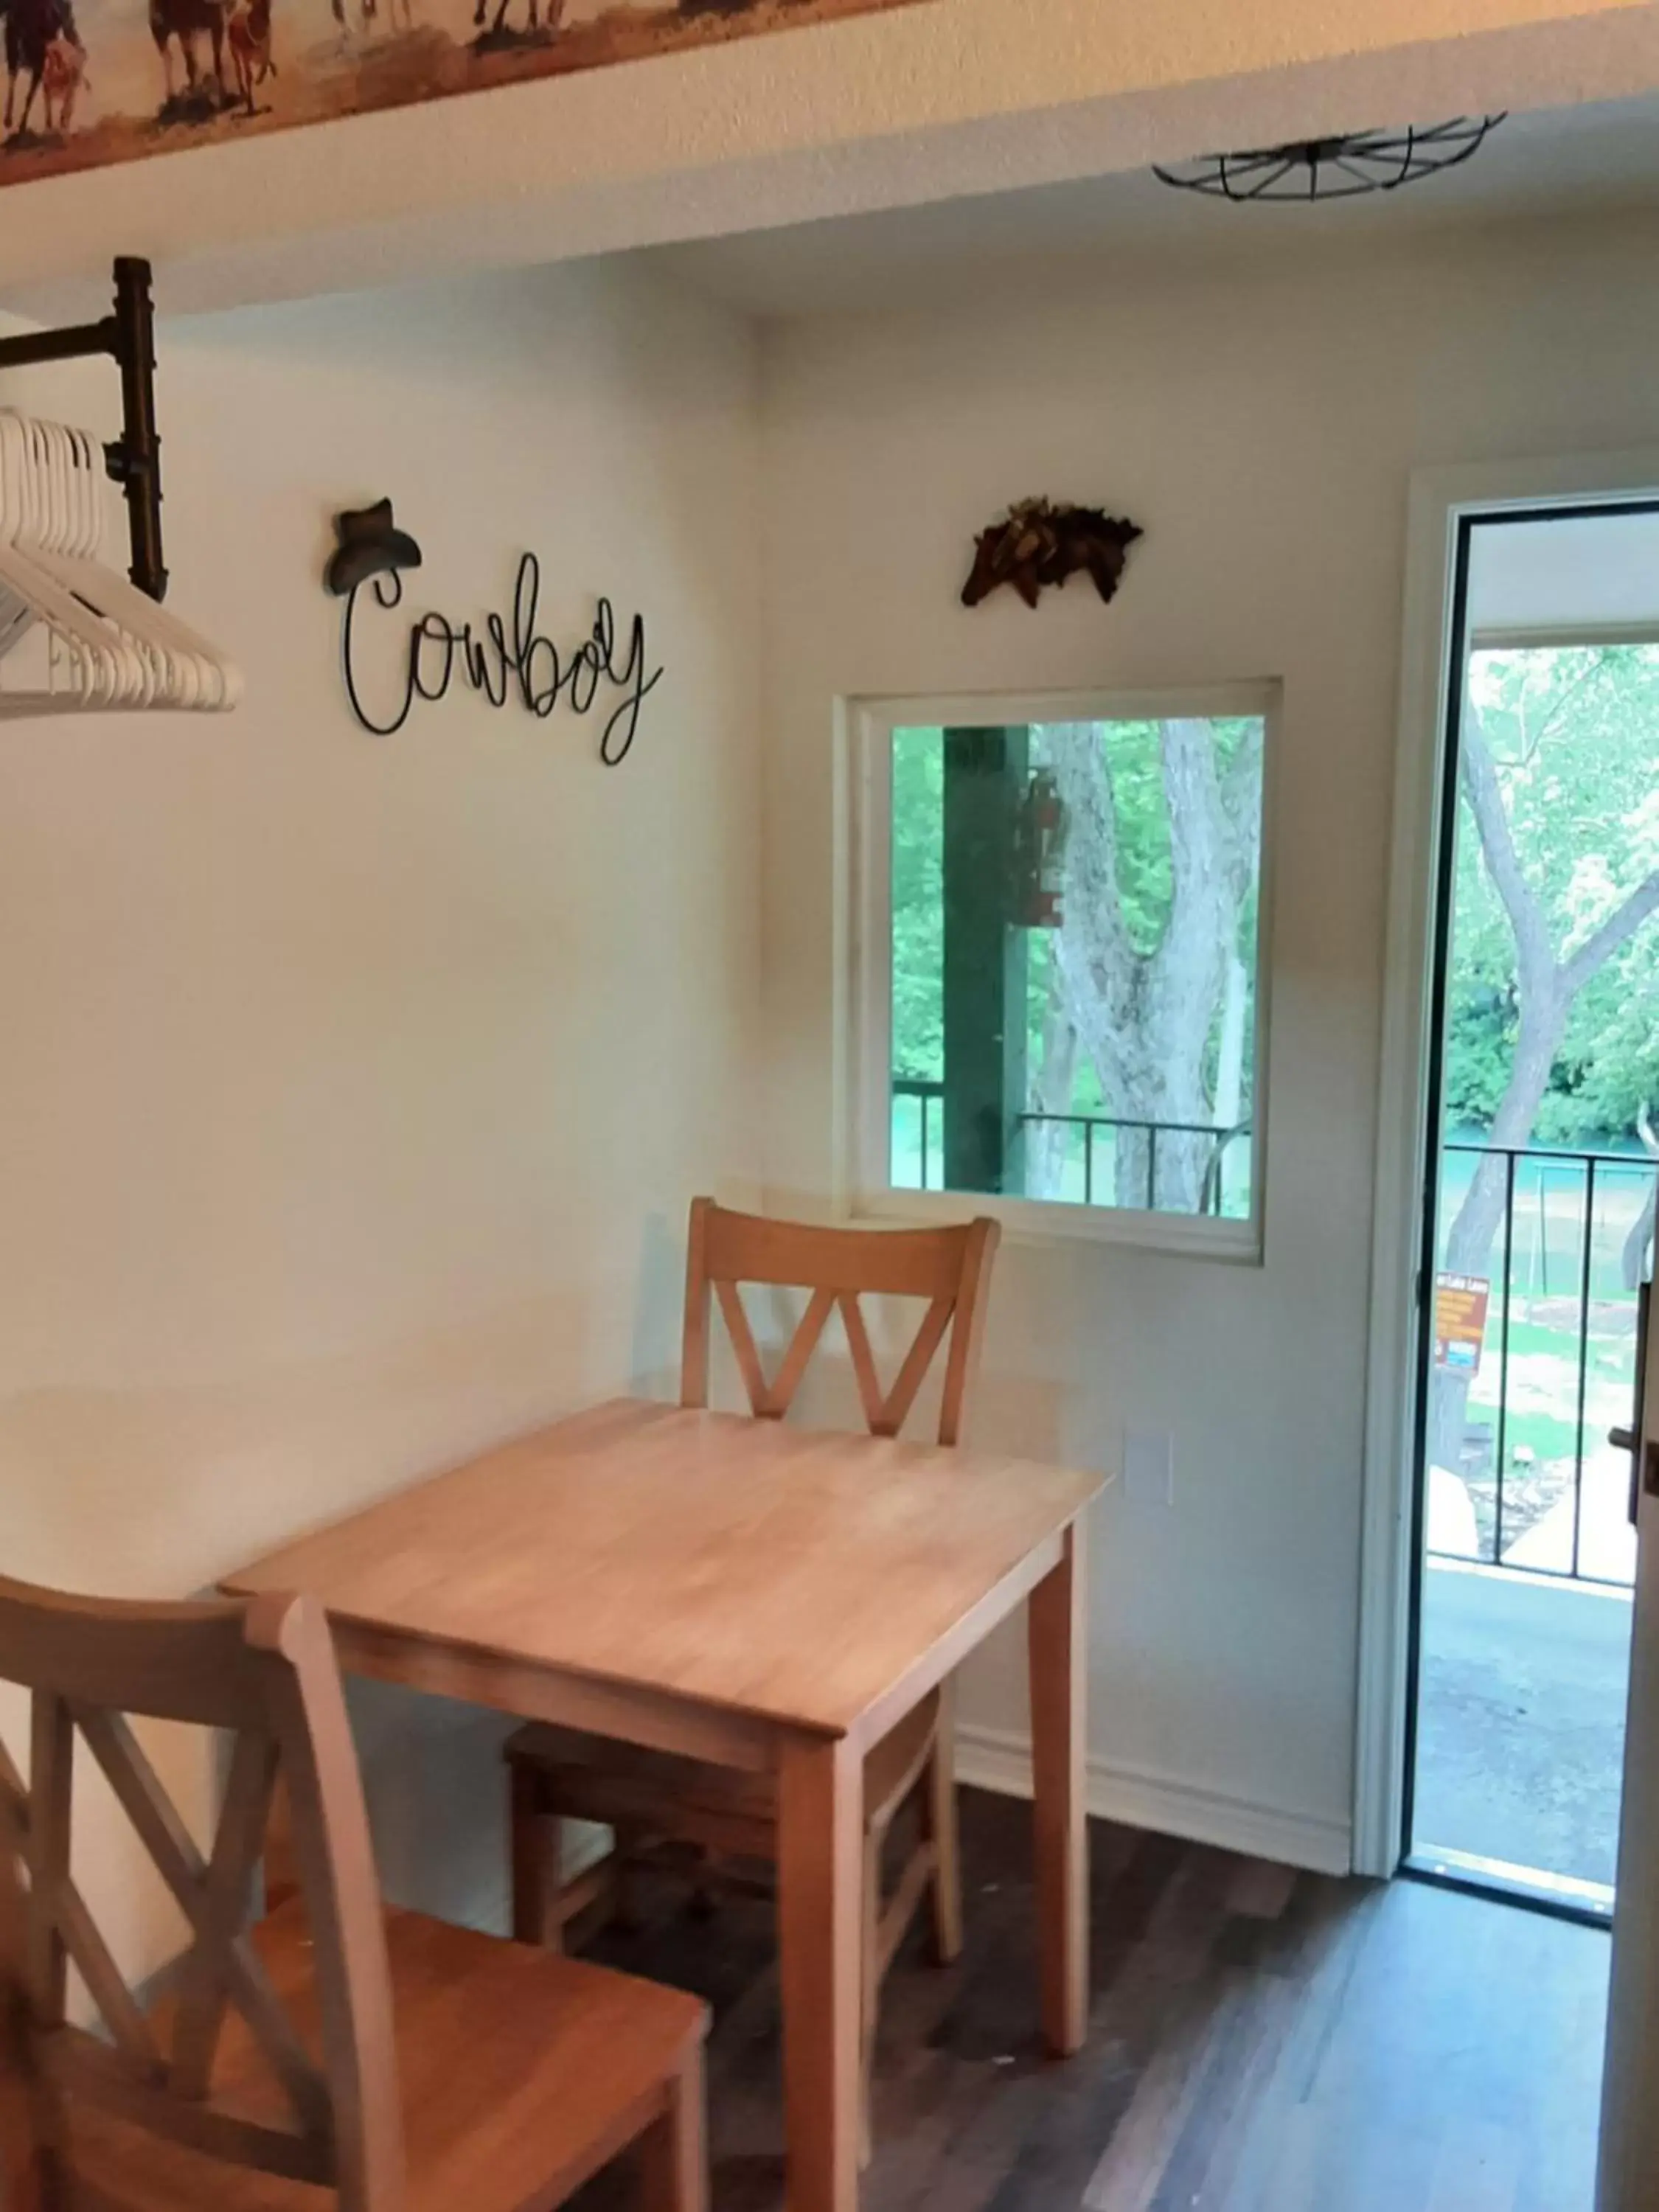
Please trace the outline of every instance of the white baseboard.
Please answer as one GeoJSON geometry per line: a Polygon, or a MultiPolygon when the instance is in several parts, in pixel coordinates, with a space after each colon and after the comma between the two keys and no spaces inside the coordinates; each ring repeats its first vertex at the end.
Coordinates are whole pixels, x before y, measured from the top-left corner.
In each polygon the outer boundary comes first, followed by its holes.
{"type": "MultiPolygon", "coordinates": [[[[1092,1756],[1086,1765],[1086,1797],[1089,1814],[1124,1825],[1166,1833],[1249,1856],[1333,1875],[1346,1875],[1352,1870],[1352,1832],[1349,1824],[1280,1810],[1170,1778],[1115,1765],[1092,1756]]],[[[958,1723],[955,1764],[959,1781],[1006,1795],[1030,1796],[1031,1789],[1029,1742],[1015,1733],[958,1723]]]]}

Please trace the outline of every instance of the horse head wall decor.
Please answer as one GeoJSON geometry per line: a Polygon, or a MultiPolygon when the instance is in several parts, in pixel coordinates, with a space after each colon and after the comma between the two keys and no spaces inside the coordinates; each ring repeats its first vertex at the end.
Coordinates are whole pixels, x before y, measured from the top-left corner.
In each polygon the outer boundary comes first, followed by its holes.
{"type": "Polygon", "coordinates": [[[1109,516],[1103,510],[1032,498],[1016,502],[1004,517],[977,534],[973,568],[960,595],[965,606],[975,607],[1003,585],[1012,585],[1029,608],[1036,609],[1042,588],[1063,585],[1073,574],[1086,571],[1104,603],[1113,599],[1123,572],[1129,547],[1145,533],[1130,520],[1109,516]]]}

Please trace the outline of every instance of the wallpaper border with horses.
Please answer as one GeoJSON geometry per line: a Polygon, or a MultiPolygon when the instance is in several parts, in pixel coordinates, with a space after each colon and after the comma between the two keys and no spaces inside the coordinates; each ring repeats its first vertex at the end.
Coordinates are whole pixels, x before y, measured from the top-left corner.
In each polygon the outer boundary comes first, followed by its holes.
{"type": "Polygon", "coordinates": [[[784,28],[914,3],[911,0],[623,0],[585,20],[566,22],[567,0],[460,0],[459,33],[427,18],[436,0],[106,0],[96,31],[77,20],[76,0],[0,0],[0,27],[7,76],[3,131],[0,133],[0,185],[100,166],[784,28]],[[122,60],[132,75],[134,41],[153,47],[154,103],[105,104],[99,90],[100,46],[123,38],[122,60]],[[125,5],[131,20],[112,26],[125,5]]]}

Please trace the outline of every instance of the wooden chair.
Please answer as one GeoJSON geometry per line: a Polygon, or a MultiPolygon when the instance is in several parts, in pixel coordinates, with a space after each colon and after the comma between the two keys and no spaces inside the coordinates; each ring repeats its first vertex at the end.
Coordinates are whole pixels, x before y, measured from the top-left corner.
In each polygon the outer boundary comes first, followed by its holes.
{"type": "Polygon", "coordinates": [[[622,2149],[638,2142],[653,2212],[705,2212],[701,2004],[680,1993],[402,1911],[382,1914],[339,1675],[322,1613],[305,1598],[260,1597],[243,1606],[97,1603],[0,1580],[0,1676],[33,1692],[28,1784],[0,1748],[0,2166],[9,2212],[546,2212],[622,2149]],[[190,1927],[190,1946],[149,2004],[129,1989],[70,1871],[76,1741],[97,1764],[190,1927]],[[205,1857],[180,1819],[126,1718],[131,1714],[230,1732],[222,1812],[205,1857]],[[290,1812],[298,1893],[249,1931],[246,1910],[279,1776],[290,1812]],[[72,1963],[102,2022],[98,2033],[71,2021],[66,2004],[72,1963]]]}
{"type": "MultiPolygon", "coordinates": [[[[831,1314],[840,1311],[867,1427],[876,1436],[896,1437],[941,1346],[948,1344],[936,1437],[946,1447],[959,1442],[968,1389],[978,1364],[986,1291],[1000,1230],[989,1219],[933,1231],[869,1231],[804,1225],[735,1212],[700,1197],[690,1209],[681,1389],[684,1407],[705,1407],[708,1400],[711,1292],[720,1306],[754,1415],[780,1420],[789,1410],[831,1314]],[[927,1310],[890,1389],[883,1389],[860,1302],[864,1294],[925,1299],[927,1310]],[[740,1284],[805,1289],[809,1302],[769,1382],[739,1292],[740,1284]]],[[[735,1771],[538,1723],[517,1730],[505,1748],[510,1771],[514,1935],[529,1944],[559,1946],[565,1924],[590,1907],[616,1901],[629,1862],[666,1845],[700,1885],[727,1859],[776,1861],[777,1813],[773,1778],[735,1771]],[[562,1822],[574,1819],[610,1826],[616,1840],[611,1860],[566,1885],[558,1881],[562,1822]]],[[[934,1954],[944,1963],[957,1956],[963,1938],[948,1688],[931,1693],[867,1758],[865,1774],[864,2016],[867,2142],[868,2075],[879,1984],[924,1895],[931,1897],[934,1954]],[[921,1836],[884,1904],[880,1880],[884,1846],[896,1814],[915,1796],[921,1836]]]]}

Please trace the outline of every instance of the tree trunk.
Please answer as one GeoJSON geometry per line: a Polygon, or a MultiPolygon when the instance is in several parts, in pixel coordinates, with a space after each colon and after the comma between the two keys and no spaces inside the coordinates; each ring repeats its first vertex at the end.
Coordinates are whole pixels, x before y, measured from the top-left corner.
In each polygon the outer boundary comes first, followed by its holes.
{"type": "MultiPolygon", "coordinates": [[[[1072,1112],[1078,1052],[1078,1032],[1067,1012],[1057,964],[1051,957],[1040,1062],[1032,1090],[1031,1109],[1036,1115],[1067,1115],[1072,1112]]],[[[1066,1168],[1082,1132],[1066,1121],[1038,1122],[1028,1130],[1025,1143],[1026,1194],[1034,1199],[1059,1199],[1063,1195],[1066,1168]]]]}
{"type": "MultiPolygon", "coordinates": [[[[1213,1116],[1218,1130],[1230,1131],[1242,1127],[1244,1101],[1243,1066],[1248,1012],[1249,976],[1245,965],[1235,951],[1228,963],[1218,1046],[1213,1116]]],[[[1223,1138],[1218,1140],[1206,1170],[1206,1189],[1200,1204],[1218,1215],[1224,1211],[1228,1173],[1233,1164],[1234,1147],[1223,1138]]]]}
{"type": "MultiPolygon", "coordinates": [[[[1493,1121],[1490,1142],[1498,1149],[1524,1147],[1530,1137],[1573,1002],[1586,983],[1659,906],[1659,871],[1650,877],[1569,957],[1561,960],[1550,937],[1547,917],[1520,866],[1492,755],[1471,712],[1462,741],[1460,771],[1462,795],[1474,819],[1485,862],[1516,941],[1519,1028],[1511,1074],[1493,1121]]],[[[1503,1218],[1507,1173],[1501,1156],[1482,1158],[1446,1237],[1443,1266],[1449,1273],[1489,1277],[1493,1240],[1503,1218]]],[[[1437,1369],[1431,1382],[1428,1442],[1431,1463],[1460,1472],[1469,1384],[1468,1376],[1437,1369]]]]}
{"type": "Polygon", "coordinates": [[[1115,1205],[1191,1213],[1201,1209],[1215,1148],[1216,1115],[1205,1086],[1205,1053],[1236,962],[1240,911],[1255,873],[1260,830],[1259,750],[1247,740],[1223,779],[1218,769],[1212,726],[1207,720],[1171,719],[1160,725],[1161,767],[1170,825],[1172,893],[1170,913],[1157,948],[1143,954],[1128,935],[1117,883],[1117,827],[1109,757],[1096,725],[1054,726],[1037,732],[1042,757],[1052,767],[1067,816],[1063,926],[1054,938],[1055,965],[1071,1022],[1098,1076],[1108,1117],[1127,1125],[1115,1132],[1115,1205]]]}
{"type": "Polygon", "coordinates": [[[1621,1277],[1626,1289],[1633,1291],[1651,1276],[1651,1250],[1659,1210],[1659,1135],[1656,1134],[1650,1115],[1644,1108],[1638,1116],[1638,1133],[1656,1170],[1643,1208],[1626,1237],[1621,1253],[1621,1277]]]}
{"type": "MultiPolygon", "coordinates": [[[[1572,1000],[1554,985],[1553,967],[1549,983],[1530,993],[1522,986],[1519,1032],[1510,1078],[1494,1119],[1489,1141],[1495,1148],[1523,1147],[1528,1141],[1544,1097],[1572,1000]]],[[[1504,1216],[1507,1177],[1505,1159],[1497,1153],[1480,1159],[1469,1188],[1447,1233],[1442,1265],[1446,1273],[1479,1277],[1489,1276],[1493,1243],[1504,1216]]],[[[1465,1374],[1437,1368],[1431,1388],[1430,1462],[1460,1473],[1470,1378],[1465,1374]]]]}
{"type": "Polygon", "coordinates": [[[1248,1006],[1248,972],[1235,951],[1228,962],[1221,1030],[1218,1048],[1214,1115],[1218,1127],[1230,1129],[1239,1126],[1243,1100],[1243,1053],[1248,1006]]]}

